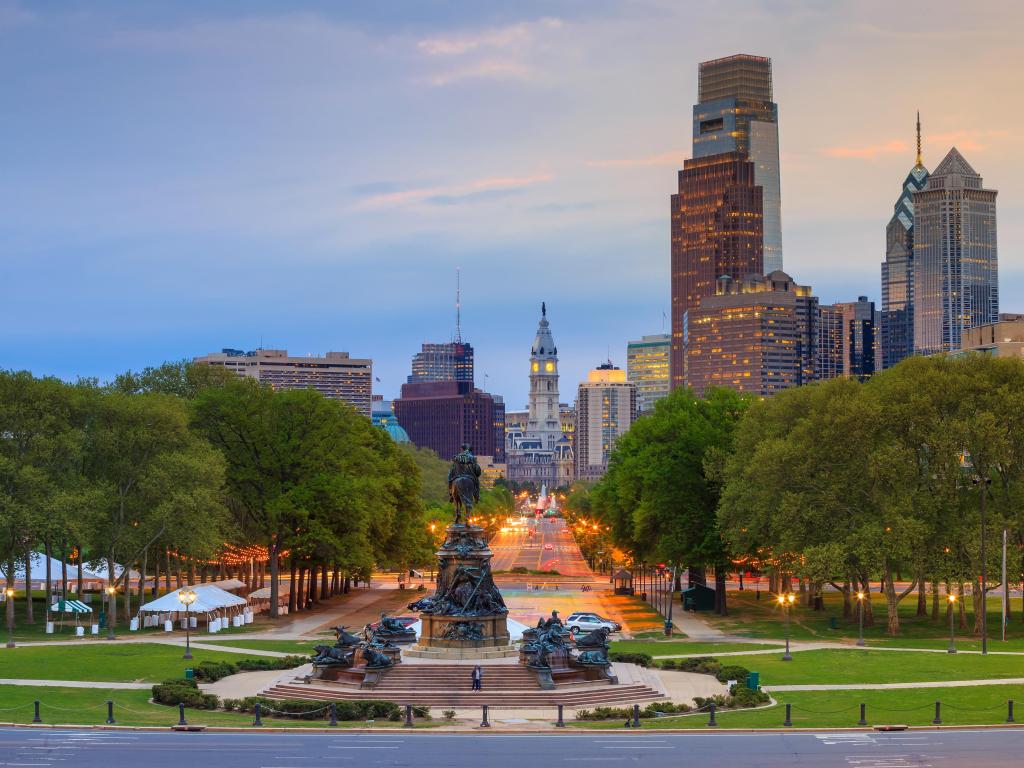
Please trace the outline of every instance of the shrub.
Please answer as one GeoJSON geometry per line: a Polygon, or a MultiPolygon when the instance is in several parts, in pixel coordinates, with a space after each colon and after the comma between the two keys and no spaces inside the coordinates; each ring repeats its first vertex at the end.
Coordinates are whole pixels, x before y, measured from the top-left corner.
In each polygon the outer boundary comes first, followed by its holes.
{"type": "Polygon", "coordinates": [[[614,662],[631,663],[643,667],[647,667],[651,666],[653,660],[651,655],[644,653],[613,652],[609,654],[609,659],[614,662]]]}
{"type": "Polygon", "coordinates": [[[710,697],[694,697],[694,703],[699,710],[708,707],[711,703],[715,704],[716,708],[720,708],[727,707],[730,697],[724,694],[717,694],[710,697]]]}
{"type": "MultiPolygon", "coordinates": [[[[224,710],[253,713],[258,702],[261,707],[261,715],[268,717],[296,717],[300,719],[329,719],[329,710],[324,702],[301,700],[274,700],[257,696],[252,696],[241,699],[224,699],[223,704],[224,710]]],[[[338,720],[345,721],[354,721],[370,719],[382,719],[401,720],[403,709],[393,702],[373,700],[363,701],[335,701],[335,709],[338,720]]],[[[428,718],[429,714],[429,707],[414,708],[414,716],[428,718]]]]}
{"type": "Polygon", "coordinates": [[[675,714],[681,714],[691,711],[692,707],[687,704],[675,704],[671,702],[654,702],[647,705],[646,709],[652,713],[675,714]]]}
{"type": "Polygon", "coordinates": [[[524,566],[515,566],[508,571],[513,574],[529,574],[529,569],[524,566]]]}
{"type": "Polygon", "coordinates": [[[454,720],[456,714],[455,710],[449,709],[442,711],[443,718],[449,721],[454,720]]]}
{"type": "Polygon", "coordinates": [[[705,674],[715,674],[721,669],[722,665],[713,657],[695,657],[686,659],[680,661],[678,668],[683,671],[693,672],[705,674]]]}
{"type": "Polygon", "coordinates": [[[721,667],[714,675],[720,682],[724,683],[730,680],[734,680],[740,683],[745,683],[750,673],[750,671],[744,667],[737,665],[727,665],[721,667]]]}
{"type": "Polygon", "coordinates": [[[291,669],[300,666],[309,662],[309,656],[290,655],[285,657],[274,657],[246,658],[241,660],[234,665],[238,671],[265,671],[291,669]]]}
{"type": "Polygon", "coordinates": [[[195,678],[206,682],[215,682],[223,678],[237,673],[236,665],[229,662],[219,661],[207,661],[201,662],[193,668],[194,672],[195,678]]]}
{"type": "Polygon", "coordinates": [[[728,706],[738,708],[746,708],[753,707],[770,702],[770,698],[768,694],[762,691],[753,690],[738,682],[730,688],[730,702],[728,706]]]}
{"type": "Polygon", "coordinates": [[[675,670],[677,666],[676,660],[672,659],[666,659],[659,662],[658,665],[661,669],[670,670],[675,670]]]}
{"type": "Polygon", "coordinates": [[[189,680],[172,680],[152,686],[152,698],[155,703],[171,706],[182,704],[189,708],[196,709],[217,709],[220,701],[216,695],[204,693],[198,690],[195,681],[189,680]]]}

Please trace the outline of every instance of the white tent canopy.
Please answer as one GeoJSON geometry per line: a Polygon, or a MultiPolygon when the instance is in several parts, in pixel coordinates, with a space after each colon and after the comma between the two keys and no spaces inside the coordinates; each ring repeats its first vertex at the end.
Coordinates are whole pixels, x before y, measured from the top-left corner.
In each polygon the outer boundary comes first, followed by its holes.
{"type": "MultiPolygon", "coordinates": [[[[269,600],[271,597],[271,588],[269,585],[256,590],[249,595],[250,600],[269,600]]],[[[279,598],[283,596],[286,597],[290,594],[290,584],[286,582],[279,582],[279,598]]]]}
{"type": "Polygon", "coordinates": [[[237,579],[229,578],[210,582],[206,582],[196,586],[213,586],[226,591],[236,590],[245,588],[246,586],[245,582],[237,579]]]}
{"type": "MultiPolygon", "coordinates": [[[[247,601],[243,598],[239,597],[210,584],[200,584],[188,588],[195,592],[196,600],[189,606],[188,611],[196,614],[209,613],[230,608],[235,608],[247,605],[247,601]]],[[[185,612],[185,607],[178,599],[179,590],[175,590],[139,607],[140,612],[162,613],[185,612]]]]}
{"type": "MultiPolygon", "coordinates": [[[[33,582],[45,580],[47,558],[44,553],[33,552],[31,559],[31,569],[33,582]]],[[[58,582],[62,577],[62,565],[59,559],[50,557],[51,578],[58,582]]],[[[92,570],[87,566],[83,569],[82,574],[83,581],[102,581],[105,577],[99,573],[92,570]]],[[[23,581],[25,577],[25,570],[24,563],[18,563],[15,568],[14,581],[23,581]]],[[[78,565],[67,564],[69,582],[78,579],[78,565]]],[[[7,574],[4,570],[2,575],[6,578],[7,574]]],[[[117,565],[114,570],[117,572],[117,565]]]]}

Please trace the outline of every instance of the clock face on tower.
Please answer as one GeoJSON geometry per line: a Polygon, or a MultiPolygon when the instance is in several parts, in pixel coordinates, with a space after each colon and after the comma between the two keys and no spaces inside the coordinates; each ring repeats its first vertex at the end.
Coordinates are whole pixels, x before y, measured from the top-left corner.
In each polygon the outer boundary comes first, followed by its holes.
{"type": "Polygon", "coordinates": [[[545,371],[550,373],[554,371],[555,370],[555,366],[553,362],[552,361],[548,361],[545,365],[545,371]]]}
{"type": "Polygon", "coordinates": [[[532,371],[534,372],[538,372],[539,370],[539,363],[535,362],[533,363],[532,364],[532,371]]]}

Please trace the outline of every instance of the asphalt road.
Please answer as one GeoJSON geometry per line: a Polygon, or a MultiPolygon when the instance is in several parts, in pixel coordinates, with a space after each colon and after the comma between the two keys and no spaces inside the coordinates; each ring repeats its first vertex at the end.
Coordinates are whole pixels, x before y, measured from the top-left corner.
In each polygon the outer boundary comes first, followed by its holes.
{"type": "Polygon", "coordinates": [[[704,768],[778,768],[800,766],[819,768],[909,768],[914,767],[991,768],[1020,765],[1024,746],[1024,730],[962,731],[923,731],[886,734],[861,732],[768,734],[694,734],[626,733],[503,735],[498,733],[448,734],[407,733],[400,730],[384,734],[226,734],[0,729],[0,766],[103,768],[142,766],[146,768],[177,768],[182,765],[227,768],[291,768],[295,766],[404,766],[419,768],[521,768],[527,764],[606,765],[634,765],[650,768],[697,766],[704,768]]]}
{"type": "Polygon", "coordinates": [[[567,576],[592,577],[592,573],[582,556],[563,519],[555,518],[531,524],[537,534],[531,537],[526,534],[526,526],[517,526],[504,533],[498,533],[489,543],[493,553],[492,566],[493,570],[507,570],[519,566],[535,570],[556,570],[567,576]]]}

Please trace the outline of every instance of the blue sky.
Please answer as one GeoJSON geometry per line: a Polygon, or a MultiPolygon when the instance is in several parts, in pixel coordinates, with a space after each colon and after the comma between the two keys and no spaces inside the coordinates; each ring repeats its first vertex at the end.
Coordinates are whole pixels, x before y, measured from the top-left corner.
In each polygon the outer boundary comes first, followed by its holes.
{"type": "Polygon", "coordinates": [[[1015,4],[770,2],[368,3],[102,2],[22,3],[0,0],[0,287],[0,366],[56,375],[109,377],[120,371],[231,347],[281,347],[300,353],[340,350],[373,358],[381,394],[394,396],[421,341],[447,341],[453,332],[454,269],[462,269],[463,335],[477,350],[478,381],[518,408],[527,396],[527,356],[543,299],[562,357],[563,399],[570,400],[585,371],[608,356],[623,365],[626,339],[659,331],[668,305],[668,205],[678,169],[688,155],[697,61],[738,52],[772,56],[780,115],[785,269],[827,301],[878,295],[885,224],[912,160],[914,111],[923,112],[926,166],[933,168],[954,143],[998,193],[1002,310],[1024,312],[1024,193],[1019,82],[1024,56],[1018,33],[1024,15],[1015,4]]]}

